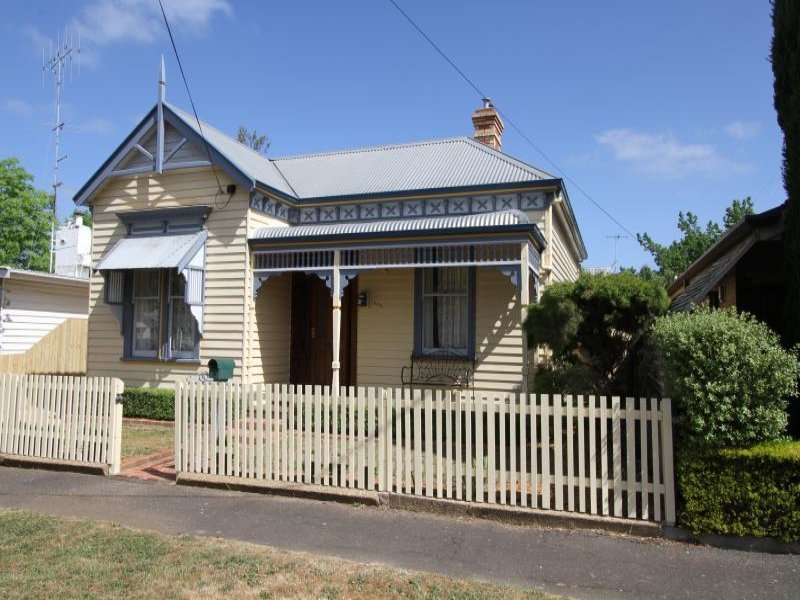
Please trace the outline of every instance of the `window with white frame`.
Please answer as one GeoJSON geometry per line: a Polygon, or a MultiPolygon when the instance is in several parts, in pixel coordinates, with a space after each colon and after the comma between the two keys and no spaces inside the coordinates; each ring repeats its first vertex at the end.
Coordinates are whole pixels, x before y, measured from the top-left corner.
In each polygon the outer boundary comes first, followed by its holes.
{"type": "Polygon", "coordinates": [[[417,276],[416,296],[415,353],[423,355],[437,354],[443,352],[462,355],[468,358],[474,345],[474,287],[473,283],[474,269],[469,267],[437,267],[420,269],[417,276]]]}

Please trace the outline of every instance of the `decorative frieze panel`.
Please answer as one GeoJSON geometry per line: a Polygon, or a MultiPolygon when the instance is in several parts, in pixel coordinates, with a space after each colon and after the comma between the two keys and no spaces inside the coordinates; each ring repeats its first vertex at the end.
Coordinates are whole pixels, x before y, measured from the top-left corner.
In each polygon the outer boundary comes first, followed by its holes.
{"type": "Polygon", "coordinates": [[[279,200],[254,193],[250,203],[251,208],[280,219],[292,225],[398,219],[486,213],[507,210],[515,210],[528,211],[545,209],[553,199],[553,192],[524,192],[514,193],[404,200],[388,200],[366,203],[345,203],[322,206],[307,205],[294,208],[279,200]]]}

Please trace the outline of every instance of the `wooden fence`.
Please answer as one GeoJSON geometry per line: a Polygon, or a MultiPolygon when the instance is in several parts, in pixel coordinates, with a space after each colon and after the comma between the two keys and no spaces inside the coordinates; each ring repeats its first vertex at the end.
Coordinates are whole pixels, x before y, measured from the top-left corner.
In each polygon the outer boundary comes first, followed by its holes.
{"type": "Polygon", "coordinates": [[[123,381],[111,378],[0,374],[0,454],[16,455],[95,464],[109,464],[111,474],[119,473],[121,448],[122,406],[116,399],[123,390],[123,381]]]}
{"type": "Polygon", "coordinates": [[[86,368],[88,319],[66,319],[57,327],[51,331],[24,353],[0,355],[0,373],[79,375],[85,374],[86,368]]]}
{"type": "Polygon", "coordinates": [[[328,388],[269,385],[186,383],[177,385],[175,443],[177,471],[373,490],[484,503],[491,503],[675,523],[670,400],[544,395],[429,391],[365,388],[343,389],[337,397],[328,388]]]}

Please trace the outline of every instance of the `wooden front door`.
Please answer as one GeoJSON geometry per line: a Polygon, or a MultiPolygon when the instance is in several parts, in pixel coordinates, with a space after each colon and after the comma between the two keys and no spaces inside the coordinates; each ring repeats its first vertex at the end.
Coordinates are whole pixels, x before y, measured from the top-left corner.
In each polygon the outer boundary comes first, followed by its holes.
{"type": "Polygon", "coordinates": [[[321,279],[315,276],[297,273],[293,275],[292,296],[292,319],[290,381],[296,385],[330,385],[331,381],[332,346],[332,302],[330,290],[321,279]]]}
{"type": "MultiPolygon", "coordinates": [[[[293,277],[292,290],[291,329],[290,383],[297,385],[330,385],[332,378],[332,300],[330,290],[318,276],[295,273],[293,277]]],[[[344,386],[356,385],[356,319],[357,278],[346,287],[342,299],[342,322],[340,340],[340,384],[344,386]]]]}

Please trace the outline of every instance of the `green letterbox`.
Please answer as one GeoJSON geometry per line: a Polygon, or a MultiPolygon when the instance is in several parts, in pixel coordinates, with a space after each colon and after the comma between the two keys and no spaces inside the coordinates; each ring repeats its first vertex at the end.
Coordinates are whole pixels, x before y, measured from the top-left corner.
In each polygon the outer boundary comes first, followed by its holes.
{"type": "Polygon", "coordinates": [[[209,360],[208,365],[210,378],[214,381],[221,382],[227,381],[233,377],[235,364],[234,358],[215,358],[209,360]]]}

